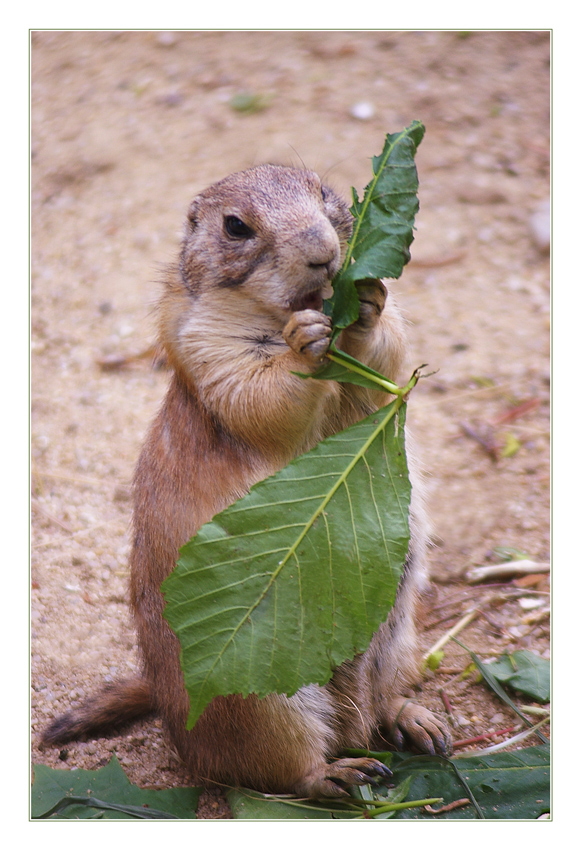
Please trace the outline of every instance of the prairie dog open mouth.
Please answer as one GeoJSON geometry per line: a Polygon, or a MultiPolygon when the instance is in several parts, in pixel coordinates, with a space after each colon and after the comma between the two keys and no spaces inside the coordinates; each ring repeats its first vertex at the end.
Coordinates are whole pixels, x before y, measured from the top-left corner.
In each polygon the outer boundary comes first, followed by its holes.
{"type": "Polygon", "coordinates": [[[291,309],[295,312],[302,310],[311,309],[322,311],[323,305],[323,300],[330,298],[333,293],[333,286],[329,283],[320,289],[314,290],[295,298],[290,304],[291,309]]]}

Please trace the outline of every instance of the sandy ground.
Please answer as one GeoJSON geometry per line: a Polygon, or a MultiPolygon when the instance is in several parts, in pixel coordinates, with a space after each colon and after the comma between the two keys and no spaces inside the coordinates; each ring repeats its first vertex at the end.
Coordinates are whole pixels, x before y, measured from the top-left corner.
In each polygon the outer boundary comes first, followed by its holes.
{"type": "MultiPolygon", "coordinates": [[[[132,781],[151,788],[188,783],[156,720],[136,724],[125,736],[72,744],[65,753],[37,746],[39,733],[50,718],[77,703],[99,685],[137,667],[135,640],[126,600],[130,481],[143,435],[164,394],[168,375],[139,360],[116,372],[102,370],[100,360],[142,352],[155,339],[151,318],[161,268],[175,256],[185,209],[196,192],[229,172],[263,161],[308,165],[348,197],[351,185],[361,190],[370,177],[369,157],[381,151],[384,136],[420,118],[428,129],[418,153],[421,207],[411,263],[394,287],[411,324],[409,370],[424,362],[438,372],[415,390],[407,417],[419,438],[429,481],[436,546],[432,558],[435,583],[422,639],[427,648],[477,600],[483,613],[462,637],[485,658],[516,648],[529,648],[549,658],[546,578],[526,591],[525,598],[543,603],[540,609],[524,609],[513,585],[469,587],[461,580],[467,566],[499,561],[498,548],[514,549],[544,563],[549,556],[549,255],[535,222],[549,198],[549,34],[542,32],[304,32],[39,32],[32,37],[32,481],[31,699],[33,761],[60,767],[98,768],[115,752],[132,781]],[[246,112],[235,109],[231,98],[242,95],[255,107],[246,112]]],[[[459,649],[449,649],[442,672],[424,682],[422,700],[441,711],[438,688],[445,687],[457,718],[457,740],[515,725],[514,720],[480,684],[449,682],[467,660],[459,649]]],[[[210,795],[203,806],[204,816],[227,816],[223,802],[210,795]]]]}

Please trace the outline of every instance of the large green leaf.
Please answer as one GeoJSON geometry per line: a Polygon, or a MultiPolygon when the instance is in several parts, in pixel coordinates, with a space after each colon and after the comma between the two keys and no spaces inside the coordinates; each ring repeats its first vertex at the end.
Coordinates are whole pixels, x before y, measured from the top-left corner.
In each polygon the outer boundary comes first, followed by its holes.
{"type": "Polygon", "coordinates": [[[292,694],[307,683],[325,683],[339,664],[366,649],[373,634],[392,606],[409,543],[408,511],[410,495],[404,444],[404,406],[400,398],[374,415],[323,442],[273,476],[254,486],[249,494],[202,527],[195,538],[183,548],[176,568],[162,587],[167,602],[165,616],[181,642],[184,679],[190,698],[189,729],[213,697],[232,693],[265,695],[272,692],[292,694]]]}
{"type": "Polygon", "coordinates": [[[42,764],[34,765],[34,780],[31,793],[31,814],[33,818],[88,819],[97,817],[101,819],[190,819],[195,818],[201,788],[181,788],[154,790],[145,790],[131,784],[114,755],[109,764],[98,770],[78,770],[54,769],[42,764]]]}
{"type": "MultiPolygon", "coordinates": [[[[472,804],[457,808],[437,817],[449,819],[473,819],[480,816],[489,819],[533,819],[550,810],[550,750],[548,745],[540,745],[521,750],[458,758],[451,761],[426,756],[408,757],[395,755],[391,765],[395,780],[400,782],[411,775],[411,783],[408,796],[412,798],[423,798],[436,793],[444,799],[444,805],[468,796],[466,785],[472,794],[480,811],[472,804]]],[[[408,809],[397,813],[396,818],[415,819],[435,818],[423,810],[408,809]]]]}
{"type": "Polygon", "coordinates": [[[352,188],[354,226],[343,266],[333,282],[334,295],[324,305],[325,312],[332,317],[334,327],[337,331],[348,326],[358,319],[359,303],[355,283],[366,279],[385,278],[399,278],[405,265],[410,259],[409,248],[413,239],[413,227],[419,204],[417,196],[418,178],[414,159],[417,148],[426,132],[422,122],[415,121],[401,132],[387,135],[382,153],[372,159],[373,178],[364,190],[363,200],[359,200],[356,190],[352,188]]]}

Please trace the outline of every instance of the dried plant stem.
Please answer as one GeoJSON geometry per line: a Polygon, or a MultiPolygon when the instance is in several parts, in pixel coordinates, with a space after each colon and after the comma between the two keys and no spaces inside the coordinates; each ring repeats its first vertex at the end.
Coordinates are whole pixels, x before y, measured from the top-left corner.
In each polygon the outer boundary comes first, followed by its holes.
{"type": "Polygon", "coordinates": [[[547,562],[538,562],[526,559],[522,559],[496,565],[474,567],[466,572],[466,580],[470,583],[475,583],[486,580],[490,578],[507,578],[516,575],[525,575],[537,573],[545,573],[550,571],[550,564],[547,562]]]}
{"type": "Polygon", "coordinates": [[[467,739],[458,741],[454,741],[453,745],[454,749],[480,742],[505,734],[514,732],[518,727],[513,726],[508,728],[487,733],[467,739]]]}
{"type": "Polygon", "coordinates": [[[423,660],[425,661],[433,654],[437,652],[445,646],[453,637],[459,633],[474,619],[481,613],[477,608],[472,608],[466,613],[456,625],[449,630],[429,649],[423,654],[423,660]]]}
{"type": "Polygon", "coordinates": [[[476,755],[480,756],[498,751],[520,742],[533,734],[539,734],[539,729],[549,721],[549,718],[544,718],[535,725],[506,740],[485,749],[476,751],[468,751],[464,753],[457,753],[454,758],[465,758],[472,757],[476,755]]]}

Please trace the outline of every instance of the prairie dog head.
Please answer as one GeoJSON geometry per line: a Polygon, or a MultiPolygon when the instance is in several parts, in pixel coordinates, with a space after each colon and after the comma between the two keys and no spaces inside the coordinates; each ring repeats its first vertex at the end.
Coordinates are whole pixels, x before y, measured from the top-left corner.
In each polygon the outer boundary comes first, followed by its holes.
{"type": "Polygon", "coordinates": [[[190,206],[180,259],[180,281],[195,296],[213,290],[235,290],[253,302],[255,310],[273,315],[284,325],[292,312],[304,309],[321,309],[323,299],[332,295],[331,280],[339,269],[352,226],[352,218],[345,203],[311,171],[272,165],[263,165],[229,176],[200,193],[190,206]]]}

